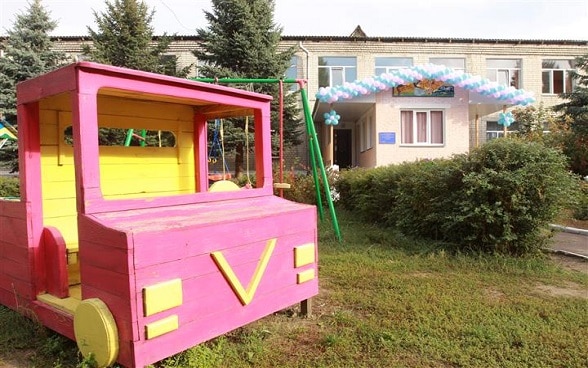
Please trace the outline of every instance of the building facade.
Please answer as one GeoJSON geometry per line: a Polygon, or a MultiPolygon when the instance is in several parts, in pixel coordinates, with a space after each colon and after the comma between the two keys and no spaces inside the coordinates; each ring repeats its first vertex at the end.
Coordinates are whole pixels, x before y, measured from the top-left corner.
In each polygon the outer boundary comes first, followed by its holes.
{"type": "MultiPolygon", "coordinates": [[[[468,151],[488,140],[504,134],[504,128],[498,124],[499,114],[512,109],[514,105],[482,97],[474,92],[455,86],[452,96],[435,96],[403,95],[396,88],[332,104],[321,102],[316,98],[320,87],[332,87],[415,66],[431,64],[441,65],[510,87],[532,93],[535,99],[534,104],[548,107],[560,102],[558,95],[574,88],[569,72],[574,69],[574,58],[588,54],[588,40],[539,40],[400,37],[368,37],[358,26],[350,36],[282,36],[281,48],[295,47],[297,51],[286,77],[307,80],[307,92],[326,165],[337,165],[342,168],[355,166],[372,167],[420,159],[430,159],[468,151]],[[340,117],[337,125],[325,125],[325,113],[335,110],[340,117]],[[410,141],[407,121],[414,121],[414,140],[410,141]]],[[[178,67],[193,65],[191,76],[198,77],[198,61],[191,52],[199,47],[198,36],[175,36],[168,53],[178,57],[178,67]]],[[[82,44],[90,42],[87,37],[62,37],[54,40],[57,48],[74,57],[80,55],[82,44]]],[[[307,146],[303,145],[290,154],[304,162],[308,161],[307,146]]]]}

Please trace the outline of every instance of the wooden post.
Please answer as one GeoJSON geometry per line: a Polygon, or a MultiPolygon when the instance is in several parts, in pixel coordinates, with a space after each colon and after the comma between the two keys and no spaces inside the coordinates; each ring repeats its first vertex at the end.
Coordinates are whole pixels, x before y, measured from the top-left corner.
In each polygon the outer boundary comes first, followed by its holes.
{"type": "MultiPolygon", "coordinates": [[[[506,139],[507,136],[507,127],[505,123],[503,126],[503,134],[506,139]]],[[[503,105],[503,111],[502,111],[504,115],[506,112],[506,105],[503,105]]]]}
{"type": "Polygon", "coordinates": [[[479,145],[479,116],[477,113],[475,116],[475,147],[478,147],[479,145]]]}
{"type": "Polygon", "coordinates": [[[305,299],[300,302],[300,316],[307,317],[311,316],[312,314],[312,299],[305,299]]]}

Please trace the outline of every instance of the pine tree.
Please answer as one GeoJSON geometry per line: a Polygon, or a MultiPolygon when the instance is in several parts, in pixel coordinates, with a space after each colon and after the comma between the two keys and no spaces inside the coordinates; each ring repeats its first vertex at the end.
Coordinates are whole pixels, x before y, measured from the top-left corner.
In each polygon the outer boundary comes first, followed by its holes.
{"type": "Polygon", "coordinates": [[[145,71],[181,77],[186,77],[190,70],[190,66],[176,71],[177,58],[166,54],[172,39],[165,34],[153,42],[154,38],[152,23],[155,11],[150,9],[143,1],[135,0],[115,0],[111,2],[106,0],[106,12],[100,13],[94,12],[95,21],[98,27],[97,32],[87,26],[93,45],[84,45],[83,50],[84,55],[93,61],[116,66],[145,71]]]}
{"type": "Polygon", "coordinates": [[[588,135],[588,54],[575,59],[576,70],[570,72],[571,78],[575,81],[575,85],[572,91],[560,95],[560,97],[567,101],[553,107],[554,110],[564,113],[573,119],[572,128],[575,131],[588,135]]]}
{"type": "MultiPolygon", "coordinates": [[[[12,29],[8,30],[4,48],[4,57],[0,59],[0,114],[11,124],[17,126],[16,105],[16,83],[41,75],[61,66],[67,61],[66,55],[54,49],[49,34],[58,24],[50,18],[50,14],[42,5],[42,0],[33,0],[22,14],[17,15],[12,29]]],[[[18,171],[16,144],[4,146],[0,152],[0,161],[9,161],[12,171],[18,171]]]]}
{"type": "MultiPolygon", "coordinates": [[[[198,29],[197,34],[202,39],[201,48],[192,52],[202,64],[199,74],[205,77],[214,78],[282,78],[289,67],[295,51],[295,47],[279,52],[278,47],[281,37],[282,28],[277,26],[273,20],[275,4],[274,0],[212,0],[213,12],[204,12],[209,25],[208,29],[198,29]]],[[[300,121],[295,94],[285,94],[283,114],[284,126],[284,145],[298,145],[301,141],[300,121]]],[[[245,136],[243,120],[233,120],[225,123],[224,145],[227,150],[234,149],[236,153],[235,172],[237,177],[242,169],[245,136]]],[[[272,108],[272,129],[274,133],[272,140],[276,150],[279,120],[278,84],[253,84],[252,89],[256,92],[273,95],[272,108]]]]}
{"type": "MultiPolygon", "coordinates": [[[[105,64],[156,73],[170,75],[184,78],[189,74],[190,66],[177,70],[177,57],[165,54],[172,40],[169,36],[154,37],[152,23],[155,11],[150,9],[142,0],[115,0],[111,2],[106,0],[106,12],[100,13],[94,12],[95,21],[98,27],[97,32],[87,26],[93,45],[83,45],[83,54],[93,61],[105,64]]],[[[99,140],[101,145],[119,145],[125,142],[127,130],[119,129],[101,128],[99,132],[99,140]]],[[[131,144],[139,144],[136,140],[131,144]]],[[[154,137],[148,136],[149,140],[154,137]]]]}
{"type": "Polygon", "coordinates": [[[572,171],[583,176],[588,176],[588,54],[575,59],[576,69],[571,72],[571,76],[575,83],[574,89],[570,92],[559,95],[566,101],[553,107],[554,110],[563,113],[566,118],[571,119],[571,131],[565,142],[563,151],[569,158],[572,171]]]}

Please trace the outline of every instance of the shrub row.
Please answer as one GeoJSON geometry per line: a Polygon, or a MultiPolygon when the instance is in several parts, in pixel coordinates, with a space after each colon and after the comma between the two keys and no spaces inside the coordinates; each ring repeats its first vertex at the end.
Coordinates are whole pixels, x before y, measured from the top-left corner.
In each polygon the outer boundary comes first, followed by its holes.
{"type": "Polygon", "coordinates": [[[343,172],[336,184],[342,205],[367,221],[399,228],[403,233],[453,243],[464,249],[520,255],[538,251],[544,244],[543,229],[566,207],[577,197],[579,180],[567,170],[566,157],[557,151],[536,143],[531,143],[513,139],[496,139],[464,155],[457,155],[449,159],[422,161],[372,169],[356,169],[343,172]]]}

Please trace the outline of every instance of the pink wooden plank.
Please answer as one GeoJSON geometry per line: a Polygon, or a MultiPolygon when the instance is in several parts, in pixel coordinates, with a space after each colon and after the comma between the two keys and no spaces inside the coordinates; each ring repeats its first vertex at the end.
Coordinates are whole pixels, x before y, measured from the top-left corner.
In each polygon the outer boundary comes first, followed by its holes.
{"type": "Polygon", "coordinates": [[[137,329],[137,315],[135,312],[136,308],[133,307],[136,303],[135,299],[130,300],[111,293],[106,288],[98,289],[94,287],[83,284],[82,289],[83,299],[94,298],[98,298],[106,304],[114,317],[119,331],[119,338],[122,340],[134,341],[139,339],[139,333],[137,329]]]}
{"type": "Polygon", "coordinates": [[[13,277],[3,272],[0,272],[0,291],[5,291],[8,296],[6,300],[0,299],[0,304],[3,304],[9,306],[16,302],[18,299],[18,302],[27,302],[33,300],[34,296],[32,284],[27,280],[21,280],[13,277]]]}
{"type": "MultiPolygon", "coordinates": [[[[293,227],[284,228],[258,221],[243,221],[240,226],[240,234],[234,231],[235,224],[216,225],[197,231],[187,229],[180,231],[152,234],[151,238],[143,234],[136,234],[135,239],[135,268],[138,269],[160,263],[173,261],[200,254],[229,248],[242,244],[250,244],[256,242],[261,242],[265,243],[268,239],[277,238],[279,243],[287,243],[293,234],[288,232],[311,228],[302,225],[307,221],[304,217],[294,217],[289,222],[293,227]]],[[[293,245],[300,245],[304,242],[312,242],[315,236],[314,232],[306,230],[307,238],[301,239],[299,244],[293,245]]],[[[287,217],[276,216],[274,220],[288,220],[287,217]]]]}
{"type": "Polygon", "coordinates": [[[40,100],[42,98],[70,90],[74,90],[76,87],[76,79],[74,76],[75,64],[71,64],[64,67],[38,77],[22,82],[17,85],[17,94],[19,103],[27,103],[40,100]]]}
{"type": "Polygon", "coordinates": [[[91,243],[94,242],[99,242],[109,246],[123,249],[127,249],[129,246],[126,233],[109,228],[91,216],[80,215],[78,218],[78,230],[80,242],[82,244],[87,241],[91,243]]]}
{"type": "Polygon", "coordinates": [[[107,244],[84,240],[80,249],[80,251],[83,255],[83,262],[99,268],[107,269],[120,274],[132,274],[132,258],[133,250],[128,250],[110,246],[110,244],[107,244]]]}
{"type": "Polygon", "coordinates": [[[53,307],[45,303],[37,301],[33,301],[28,307],[32,309],[39,321],[45,326],[73,340],[74,340],[73,323],[73,315],[53,307]]]}
{"type": "Polygon", "coordinates": [[[20,246],[16,246],[15,244],[6,242],[0,239],[0,260],[4,258],[23,263],[28,262],[29,249],[22,245],[26,245],[26,239],[24,239],[20,246]]]}
{"type": "Polygon", "coordinates": [[[31,268],[29,263],[24,262],[20,262],[9,259],[4,259],[3,264],[3,270],[5,275],[11,278],[17,279],[26,282],[31,283],[31,268]]]}
{"type": "Polygon", "coordinates": [[[2,221],[2,218],[7,218],[26,219],[26,211],[25,202],[21,201],[17,201],[7,200],[0,199],[0,221],[2,221]]]}
{"type": "Polygon", "coordinates": [[[135,345],[137,366],[143,366],[157,361],[187,349],[200,343],[226,333],[236,328],[293,305],[302,300],[311,296],[307,289],[297,287],[293,287],[285,298],[279,298],[274,295],[268,295],[264,298],[257,301],[265,306],[264,310],[253,308],[243,308],[232,316],[228,316],[223,313],[212,318],[208,318],[204,321],[196,321],[189,323],[184,323],[184,318],[193,312],[181,310],[179,317],[180,328],[175,331],[150,340],[140,342],[135,345]]]}
{"type": "Polygon", "coordinates": [[[0,217],[0,228],[2,232],[2,242],[13,246],[19,248],[27,248],[28,244],[27,237],[27,224],[25,220],[5,217],[0,217]]]}
{"type": "Polygon", "coordinates": [[[88,285],[100,290],[101,289],[107,290],[113,294],[118,295],[122,298],[130,298],[131,294],[131,283],[132,279],[129,275],[117,273],[107,269],[99,268],[81,261],[80,264],[80,274],[83,286],[88,285]]]}

